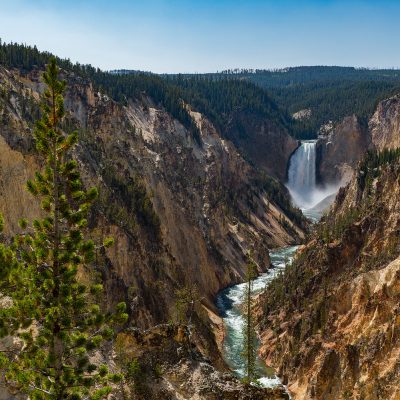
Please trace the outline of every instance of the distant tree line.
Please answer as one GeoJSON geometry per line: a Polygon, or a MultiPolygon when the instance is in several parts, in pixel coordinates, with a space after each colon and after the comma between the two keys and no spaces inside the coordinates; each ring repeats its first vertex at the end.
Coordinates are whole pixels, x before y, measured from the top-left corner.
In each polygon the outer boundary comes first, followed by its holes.
{"type": "MultiPolygon", "coordinates": [[[[291,135],[299,139],[308,139],[315,138],[320,127],[329,121],[339,122],[346,116],[355,114],[365,121],[371,116],[379,101],[400,92],[400,69],[375,69],[333,66],[311,66],[309,67],[294,67],[282,69],[231,69],[216,73],[197,75],[197,79],[218,80],[222,78],[250,82],[266,90],[270,98],[274,100],[289,123],[287,126],[291,135]],[[301,121],[294,121],[289,117],[294,113],[303,109],[312,109],[311,117],[301,121]]],[[[194,74],[185,74],[183,78],[194,78],[194,74]]]]}
{"type": "Polygon", "coordinates": [[[237,79],[247,80],[267,90],[279,107],[290,115],[302,109],[311,109],[312,113],[309,119],[293,123],[291,131],[293,136],[305,139],[315,137],[321,125],[331,120],[335,122],[342,120],[346,116],[354,114],[366,121],[373,113],[379,101],[400,92],[400,69],[369,69],[365,68],[313,66],[311,67],[296,67],[277,70],[247,70],[228,72],[224,74],[233,75],[237,79]]]}
{"type": "MultiPolygon", "coordinates": [[[[61,59],[56,57],[57,64],[62,68],[66,70],[71,71],[81,76],[91,79],[98,89],[103,91],[119,102],[126,103],[129,99],[133,99],[148,95],[154,101],[166,109],[171,115],[182,123],[189,131],[197,143],[201,146],[201,134],[182,101],[182,97],[179,89],[166,83],[162,78],[154,74],[148,73],[132,73],[124,74],[104,72],[90,65],[74,64],[68,59],[61,59]]],[[[10,68],[16,68],[20,69],[24,72],[28,72],[36,68],[44,68],[52,56],[49,52],[41,52],[35,47],[13,43],[8,44],[0,42],[0,64],[10,68]]]]}

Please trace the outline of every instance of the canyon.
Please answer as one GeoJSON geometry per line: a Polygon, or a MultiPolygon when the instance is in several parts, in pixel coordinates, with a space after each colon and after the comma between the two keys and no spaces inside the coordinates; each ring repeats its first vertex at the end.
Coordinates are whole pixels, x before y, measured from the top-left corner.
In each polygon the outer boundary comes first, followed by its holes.
{"type": "MultiPolygon", "coordinates": [[[[84,74],[81,69],[63,68],[62,75],[67,82],[65,131],[79,130],[79,143],[74,152],[86,188],[97,185],[100,195],[89,222],[88,235],[97,242],[110,235],[116,240],[112,248],[98,250],[94,267],[81,273],[89,281],[94,273],[100,276],[106,288],[102,306],[111,310],[120,300],[128,304],[129,322],[116,336],[114,345],[97,354],[116,370],[126,371],[129,363],[138,362],[140,366],[130,383],[115,389],[117,398],[204,399],[277,399],[312,400],[397,400],[399,396],[399,311],[400,223],[398,206],[400,164],[399,157],[400,101],[398,95],[380,102],[367,123],[354,114],[321,127],[318,138],[303,142],[294,138],[284,115],[264,93],[262,98],[274,113],[260,112],[233,105],[224,115],[228,122],[221,131],[216,113],[202,110],[181,98],[179,112],[151,93],[152,78],[164,89],[174,91],[156,78],[142,77],[150,89],[138,91],[122,100],[114,98],[96,79],[103,76],[84,74]],[[275,369],[273,376],[261,378],[262,387],[247,385],[240,381],[240,329],[228,323],[241,318],[241,283],[245,279],[246,257],[250,251],[260,274],[256,281],[258,331],[261,343],[260,360],[275,369]],[[180,316],[177,304],[182,294],[191,296],[192,311],[180,316]],[[326,213],[314,226],[304,215],[316,220],[326,213]],[[237,342],[230,343],[233,331],[237,342]]],[[[33,201],[24,186],[42,164],[36,153],[32,134],[44,86],[41,80],[42,69],[39,65],[28,69],[0,65],[0,209],[5,221],[4,241],[8,241],[19,232],[18,218],[33,219],[41,214],[40,205],[33,201]]],[[[0,389],[0,399],[14,399],[13,393],[0,389]]],[[[301,113],[301,120],[313,114],[301,113]]]]}
{"type": "MultiPolygon", "coordinates": [[[[303,240],[308,223],[300,214],[296,222],[284,212],[297,213],[285,202],[284,206],[263,188],[272,186],[279,195],[288,198],[286,188],[272,177],[262,175],[246,161],[233,144],[222,137],[207,117],[186,106],[201,135],[200,146],[189,130],[146,95],[130,99],[124,106],[94,88],[90,80],[65,70],[62,75],[68,82],[65,104],[68,116],[65,122],[65,130],[79,130],[80,142],[74,152],[86,187],[97,185],[100,196],[89,222],[89,233],[96,242],[110,235],[115,239],[115,246],[97,253],[94,271],[101,276],[105,287],[103,306],[111,310],[120,300],[128,304],[129,325],[144,330],[159,326],[160,333],[176,352],[181,342],[170,335],[168,326],[159,324],[177,321],[177,291],[195,287],[202,297],[196,306],[191,320],[195,328],[190,338],[191,344],[201,356],[196,364],[183,355],[163,366],[164,370],[175,369],[170,378],[165,371],[165,380],[173,387],[185,381],[185,374],[196,373],[203,381],[212,378],[226,397],[231,390],[231,398],[286,399],[282,390],[263,389],[247,391],[237,379],[220,377],[210,364],[225,369],[212,329],[218,312],[214,302],[216,294],[223,288],[243,279],[247,253],[251,248],[261,273],[270,266],[269,248],[289,245],[303,240]],[[181,378],[173,378],[178,372],[183,374],[181,378]],[[174,360],[179,366],[170,364],[174,360]]],[[[40,168],[41,160],[36,156],[33,140],[33,123],[39,112],[38,104],[44,88],[41,78],[42,71],[38,68],[28,72],[0,67],[0,181],[1,185],[0,208],[5,220],[5,237],[10,238],[20,231],[17,221],[21,217],[31,220],[42,213],[25,189],[26,181],[40,168]]],[[[289,149],[282,149],[280,143],[274,151],[281,160],[287,160],[297,143],[285,132],[279,129],[272,134],[275,139],[282,135],[282,142],[292,143],[289,149]]],[[[153,370],[154,363],[149,366],[149,360],[136,355],[141,361],[144,370],[153,370]]],[[[265,128],[273,123],[260,121],[261,136],[269,136],[265,128]]],[[[182,398],[192,398],[196,394],[182,388],[182,398]]],[[[83,275],[90,280],[93,270],[84,270],[83,275]]],[[[1,398],[10,398],[12,393],[1,391],[1,398]]],[[[282,175],[285,167],[276,168],[276,176],[282,175]]],[[[160,392],[178,392],[170,387],[160,392]]],[[[202,398],[212,398],[203,393],[202,398]]],[[[151,372],[148,379],[155,379],[151,372]]]]}
{"type": "MultiPolygon", "coordinates": [[[[400,378],[399,337],[399,256],[400,252],[399,231],[400,223],[398,206],[400,163],[397,143],[398,101],[396,96],[380,103],[369,122],[369,128],[364,128],[363,149],[371,149],[367,156],[357,156],[347,165],[355,165],[355,171],[346,186],[340,189],[332,207],[315,227],[306,244],[300,247],[291,265],[287,266],[285,274],[271,284],[268,290],[259,296],[257,311],[262,344],[261,355],[269,365],[275,366],[283,382],[287,383],[294,399],[322,399],[327,400],[362,399],[373,400],[377,399],[396,400],[400,397],[398,382],[400,378]],[[374,156],[376,148],[383,151],[379,156],[374,156]]],[[[350,144],[359,141],[362,131],[354,117],[349,117],[333,129],[329,137],[331,156],[335,153],[335,139],[344,131],[349,144],[342,151],[348,151],[350,144]]],[[[326,147],[328,142],[325,136],[317,145],[326,147]]],[[[323,175],[329,182],[333,175],[323,175]]]]}

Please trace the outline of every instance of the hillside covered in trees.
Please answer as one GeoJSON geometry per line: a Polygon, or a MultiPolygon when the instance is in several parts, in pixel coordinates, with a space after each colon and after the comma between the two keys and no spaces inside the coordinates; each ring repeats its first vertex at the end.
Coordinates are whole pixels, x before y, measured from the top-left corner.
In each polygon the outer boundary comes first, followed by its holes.
{"type": "Polygon", "coordinates": [[[396,69],[370,69],[349,67],[327,66],[305,66],[271,70],[233,69],[216,73],[197,75],[188,74],[168,77],[174,81],[185,81],[185,87],[192,86],[194,80],[198,86],[203,80],[206,87],[210,81],[236,81],[253,83],[266,91],[269,98],[273,100],[280,111],[285,116],[288,130],[292,136],[301,139],[315,138],[320,127],[329,121],[337,122],[350,115],[355,114],[365,121],[371,116],[379,101],[400,91],[400,71],[396,69]],[[297,121],[290,118],[292,114],[305,109],[311,109],[311,114],[309,118],[297,121]]]}
{"type": "MultiPolygon", "coordinates": [[[[199,132],[183,102],[189,103],[212,120],[222,134],[232,112],[240,110],[255,112],[262,117],[270,119],[290,132],[291,118],[281,111],[267,93],[252,83],[238,81],[229,77],[222,76],[218,79],[210,79],[200,76],[189,79],[185,79],[181,76],[172,77],[165,79],[155,74],[137,71],[122,71],[105,72],[90,65],[74,64],[68,59],[57,58],[58,65],[83,77],[90,78],[97,88],[108,94],[115,100],[124,104],[130,99],[140,97],[143,93],[149,96],[163,107],[191,131],[196,141],[200,144],[199,132]]],[[[9,44],[0,41],[0,64],[12,68],[17,68],[23,71],[30,71],[35,68],[43,68],[48,61],[51,54],[47,52],[41,52],[35,47],[13,43],[9,44]]]]}
{"type": "Polygon", "coordinates": [[[254,70],[226,71],[221,74],[250,81],[267,90],[270,95],[282,109],[290,115],[300,110],[311,109],[311,118],[295,124],[293,134],[299,137],[315,137],[321,125],[330,121],[337,122],[349,115],[355,114],[365,121],[371,116],[379,101],[400,91],[400,71],[396,69],[371,69],[347,67],[338,67],[312,66],[310,67],[297,67],[278,70],[254,70]]]}
{"type": "MultiPolygon", "coordinates": [[[[91,81],[95,89],[107,95],[122,105],[126,105],[133,100],[149,98],[155,107],[162,107],[185,127],[199,147],[203,146],[199,128],[190,114],[193,111],[200,112],[211,121],[220,136],[233,142],[243,157],[254,166],[273,176],[284,180],[288,158],[297,145],[288,135],[296,136],[296,127],[298,123],[279,108],[265,90],[250,82],[240,81],[229,76],[220,76],[216,79],[200,76],[191,77],[177,76],[162,76],[150,73],[133,71],[119,71],[105,72],[90,65],[74,64],[69,60],[57,58],[57,63],[65,70],[73,72],[77,77],[91,81]],[[268,158],[264,157],[266,149],[272,153],[268,158]],[[279,154],[272,149],[279,148],[279,154]],[[283,148],[283,157],[279,157],[283,148]]],[[[0,42],[0,63],[6,67],[20,69],[23,73],[44,67],[52,55],[47,52],[41,52],[35,47],[12,43],[8,44],[0,42]]]]}

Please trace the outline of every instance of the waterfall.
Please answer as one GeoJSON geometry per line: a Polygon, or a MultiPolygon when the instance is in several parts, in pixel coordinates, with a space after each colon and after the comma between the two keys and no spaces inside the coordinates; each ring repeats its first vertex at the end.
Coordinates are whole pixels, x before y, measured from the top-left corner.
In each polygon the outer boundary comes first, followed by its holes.
{"type": "Polygon", "coordinates": [[[287,186],[296,205],[306,209],[313,206],[315,202],[315,193],[317,192],[316,181],[316,141],[303,141],[300,146],[291,157],[288,172],[288,182],[287,186]]]}
{"type": "Polygon", "coordinates": [[[328,185],[322,187],[316,185],[316,141],[302,141],[301,144],[291,157],[289,162],[288,179],[287,187],[291,195],[294,205],[301,208],[306,216],[315,221],[319,219],[324,211],[328,208],[333,201],[336,194],[340,186],[340,182],[336,184],[328,185]]]}

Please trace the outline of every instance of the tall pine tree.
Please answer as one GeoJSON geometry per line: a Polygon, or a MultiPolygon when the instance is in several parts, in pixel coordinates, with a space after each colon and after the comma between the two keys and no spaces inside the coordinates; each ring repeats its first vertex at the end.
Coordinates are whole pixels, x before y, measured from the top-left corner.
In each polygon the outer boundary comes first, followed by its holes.
{"type": "Polygon", "coordinates": [[[256,380],[256,376],[257,340],[252,312],[253,300],[252,296],[253,288],[253,282],[256,276],[256,264],[250,255],[248,255],[246,275],[246,286],[244,296],[244,316],[245,322],[243,328],[243,348],[242,355],[245,365],[246,374],[243,380],[248,384],[256,380]]]}
{"type": "MultiPolygon", "coordinates": [[[[20,347],[10,349],[0,349],[0,368],[7,385],[22,393],[28,394],[31,399],[79,399],[84,398],[99,399],[111,392],[110,381],[118,381],[122,376],[109,373],[107,366],[98,364],[91,355],[106,340],[113,336],[112,326],[126,321],[125,304],[120,303],[115,314],[104,314],[96,303],[102,290],[101,284],[85,285],[78,278],[78,272],[90,274],[89,266],[94,257],[95,243],[84,236],[89,209],[98,195],[95,187],[86,191],[82,187],[77,162],[71,158],[71,150],[78,140],[77,131],[66,135],[61,128],[65,113],[63,94],[67,83],[59,79],[59,70],[53,58],[42,77],[47,87],[44,93],[42,104],[42,118],[36,123],[35,136],[36,148],[45,160],[43,170],[35,173],[35,178],[27,182],[27,188],[32,195],[41,200],[43,218],[35,220],[31,226],[24,219],[19,222],[24,233],[17,236],[12,247],[0,246],[0,291],[7,296],[0,306],[0,332],[1,336],[12,335],[20,339],[20,347]]],[[[112,245],[112,239],[106,239],[104,246],[112,245]]]]}

